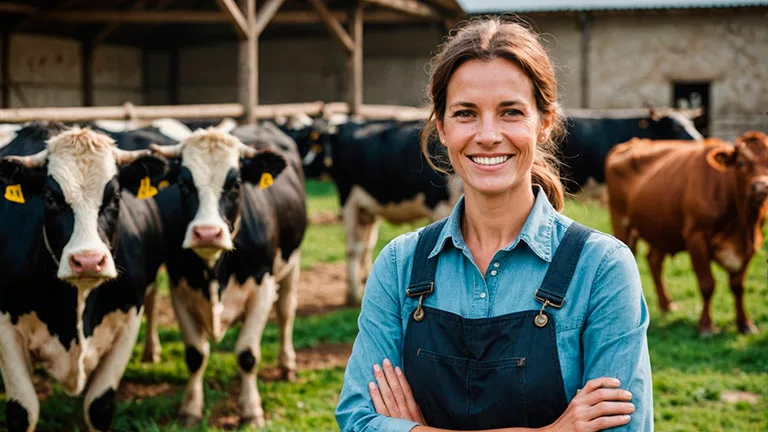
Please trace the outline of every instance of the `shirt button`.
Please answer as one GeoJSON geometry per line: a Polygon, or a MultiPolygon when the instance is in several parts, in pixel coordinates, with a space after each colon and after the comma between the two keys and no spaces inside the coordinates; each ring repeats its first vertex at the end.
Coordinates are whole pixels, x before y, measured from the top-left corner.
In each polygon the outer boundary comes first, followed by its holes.
{"type": "Polygon", "coordinates": [[[500,263],[498,262],[494,262],[493,265],[494,268],[498,268],[500,267],[500,263]]]}
{"type": "Polygon", "coordinates": [[[491,271],[491,275],[494,276],[496,276],[498,272],[496,270],[492,270],[494,271],[491,271]]]}
{"type": "Polygon", "coordinates": [[[486,299],[486,293],[484,292],[480,294],[480,298],[484,299],[485,297],[486,299]]]}

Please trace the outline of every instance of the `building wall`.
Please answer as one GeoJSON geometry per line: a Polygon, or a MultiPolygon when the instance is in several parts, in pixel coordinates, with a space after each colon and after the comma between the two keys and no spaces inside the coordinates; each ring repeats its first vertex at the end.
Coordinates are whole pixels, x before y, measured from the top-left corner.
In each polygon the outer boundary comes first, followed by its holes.
{"type": "MultiPolygon", "coordinates": [[[[81,106],[83,101],[82,85],[81,44],[76,40],[28,34],[11,34],[10,39],[10,51],[11,107],[34,107],[81,106]]],[[[103,45],[95,49],[93,55],[94,105],[115,105],[130,101],[142,104],[141,65],[141,50],[137,48],[103,45]]]]}

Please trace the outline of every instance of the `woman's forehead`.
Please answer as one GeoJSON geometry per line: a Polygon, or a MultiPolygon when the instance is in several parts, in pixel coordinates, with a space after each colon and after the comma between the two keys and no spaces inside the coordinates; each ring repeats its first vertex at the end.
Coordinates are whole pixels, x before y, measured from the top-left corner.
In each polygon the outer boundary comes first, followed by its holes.
{"type": "Polygon", "coordinates": [[[449,105],[452,101],[466,101],[471,102],[475,99],[489,99],[502,101],[513,100],[519,100],[530,103],[534,101],[533,88],[533,83],[524,71],[516,63],[500,58],[488,61],[482,60],[471,60],[458,67],[449,80],[447,91],[447,96],[449,105]]]}

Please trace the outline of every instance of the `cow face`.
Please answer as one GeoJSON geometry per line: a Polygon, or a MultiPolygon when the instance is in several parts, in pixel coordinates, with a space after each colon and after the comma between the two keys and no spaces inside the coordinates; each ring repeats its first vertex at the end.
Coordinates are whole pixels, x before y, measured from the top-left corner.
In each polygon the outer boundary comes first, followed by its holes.
{"type": "Polygon", "coordinates": [[[738,187],[742,196],[746,196],[748,204],[754,208],[760,208],[768,197],[768,136],[761,132],[751,131],[737,139],[734,146],[713,148],[707,155],[707,160],[710,165],[722,172],[731,169],[735,170],[738,187]]]}
{"type": "Polygon", "coordinates": [[[214,128],[200,129],[176,146],[169,147],[151,146],[152,150],[170,158],[180,158],[179,171],[174,180],[178,187],[186,226],[185,236],[182,243],[183,248],[192,250],[206,262],[211,263],[218,259],[223,251],[234,249],[233,240],[238,231],[240,220],[240,207],[243,191],[242,183],[248,183],[263,189],[270,186],[279,173],[285,168],[286,162],[283,157],[269,150],[258,151],[243,144],[236,137],[214,128]]]}
{"type": "Polygon", "coordinates": [[[697,130],[692,120],[682,112],[674,110],[667,110],[663,112],[658,112],[651,110],[650,123],[646,126],[651,130],[650,138],[662,140],[695,140],[699,141],[703,140],[703,136],[697,130]]]}
{"type": "MultiPolygon", "coordinates": [[[[34,155],[25,157],[9,157],[0,164],[0,181],[5,187],[5,198],[23,205],[42,205],[42,235],[45,248],[58,267],[57,277],[81,289],[94,288],[106,280],[117,277],[117,270],[112,256],[118,242],[118,225],[120,205],[120,183],[118,177],[118,164],[131,164],[135,170],[147,171],[146,161],[137,161],[138,157],[149,152],[124,152],[114,147],[111,139],[105,135],[86,129],[75,128],[61,133],[48,140],[46,150],[34,155]]],[[[138,185],[128,184],[129,189],[138,189],[138,185]]]]}

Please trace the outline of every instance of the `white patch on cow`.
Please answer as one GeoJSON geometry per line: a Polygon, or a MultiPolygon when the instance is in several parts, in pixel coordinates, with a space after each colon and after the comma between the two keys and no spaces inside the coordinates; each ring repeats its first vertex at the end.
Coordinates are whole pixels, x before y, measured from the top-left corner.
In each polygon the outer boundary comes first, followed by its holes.
{"type": "MultiPolygon", "coordinates": [[[[101,239],[98,232],[98,212],[102,202],[104,187],[117,173],[117,166],[112,150],[114,141],[105,135],[86,129],[73,128],[60,134],[49,140],[47,146],[48,174],[55,179],[61,188],[66,202],[71,206],[74,214],[74,230],[62,252],[57,275],[60,279],[68,279],[75,276],[69,264],[69,257],[75,254],[90,253],[106,255],[106,263],[100,275],[104,278],[116,278],[117,272],[109,248],[101,239]]],[[[90,278],[86,280],[69,279],[78,288],[95,288],[103,279],[90,278]]]]}
{"type": "Polygon", "coordinates": [[[4,147],[10,143],[16,136],[18,131],[23,126],[15,124],[0,124],[0,149],[4,147]]]}
{"type": "Polygon", "coordinates": [[[671,118],[677,121],[690,136],[696,141],[702,141],[705,139],[701,134],[695,127],[693,121],[681,113],[680,112],[670,111],[667,115],[671,118]]]}
{"type": "MultiPolygon", "coordinates": [[[[312,126],[314,122],[313,122],[312,118],[305,113],[296,113],[288,118],[285,122],[285,126],[289,129],[294,130],[300,130],[304,128],[312,126]]],[[[279,125],[282,122],[278,122],[279,125]]]]}
{"type": "MultiPolygon", "coordinates": [[[[239,169],[239,151],[240,141],[233,136],[213,129],[205,130],[198,129],[192,136],[182,142],[182,165],[188,168],[191,173],[198,192],[199,205],[197,213],[193,219],[188,225],[182,247],[187,248],[193,248],[193,230],[197,227],[214,227],[219,228],[225,233],[229,233],[229,228],[219,213],[219,201],[227,175],[230,169],[239,169]]],[[[232,235],[223,235],[217,248],[195,249],[196,253],[208,262],[213,262],[218,258],[223,250],[231,250],[233,246],[232,235]]]]}
{"type": "Polygon", "coordinates": [[[714,256],[717,262],[726,270],[733,273],[741,270],[745,262],[743,258],[735,249],[732,245],[725,243],[727,244],[722,244],[714,250],[714,256]]]}
{"type": "Polygon", "coordinates": [[[181,141],[193,134],[190,128],[178,120],[170,118],[163,118],[152,121],[151,126],[156,127],[161,134],[177,141],[181,141]]]}
{"type": "Polygon", "coordinates": [[[4,384],[6,401],[11,400],[17,401],[27,411],[29,424],[27,432],[34,432],[39,416],[39,401],[32,382],[32,365],[30,361],[29,354],[25,348],[24,339],[11,322],[10,313],[0,315],[0,370],[4,384]]]}
{"type": "Polygon", "coordinates": [[[361,187],[356,185],[352,187],[351,191],[345,206],[364,210],[374,215],[380,216],[393,223],[401,223],[413,221],[422,218],[428,218],[431,220],[435,220],[439,219],[434,212],[445,213],[444,209],[431,209],[427,207],[424,193],[417,194],[413,198],[396,203],[380,203],[361,187]]]}
{"type": "Polygon", "coordinates": [[[124,132],[134,130],[140,127],[137,121],[130,120],[96,120],[92,123],[99,128],[111,132],[124,132]]]}

